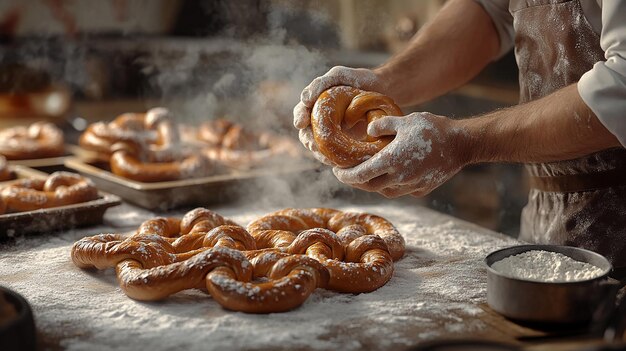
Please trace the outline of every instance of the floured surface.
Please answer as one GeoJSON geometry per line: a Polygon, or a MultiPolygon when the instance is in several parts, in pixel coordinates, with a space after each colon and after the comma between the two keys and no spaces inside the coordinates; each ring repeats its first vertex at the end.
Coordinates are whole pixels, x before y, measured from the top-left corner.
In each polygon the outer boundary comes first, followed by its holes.
{"type": "MultiPolygon", "coordinates": [[[[23,240],[16,245],[0,250],[0,283],[22,294],[32,304],[38,328],[46,340],[69,350],[113,349],[120,350],[171,350],[175,349],[200,350],[242,349],[250,350],[301,349],[322,350],[331,349],[354,350],[363,348],[380,349],[401,349],[425,340],[446,337],[488,335],[490,327],[481,318],[485,313],[479,306],[486,301],[486,275],[482,259],[491,251],[516,244],[516,240],[492,235],[487,231],[422,208],[393,205],[344,206],[325,204],[339,209],[366,212],[382,215],[393,222],[406,239],[407,253],[403,259],[396,263],[394,276],[387,285],[372,293],[356,295],[336,293],[319,289],[299,308],[286,314],[252,315],[224,310],[205,293],[191,290],[176,294],[159,303],[137,302],[126,297],[118,287],[113,270],[101,271],[83,271],[74,266],[70,259],[70,248],[74,241],[85,235],[131,230],[144,220],[154,216],[149,212],[125,205],[110,210],[104,217],[107,225],[45,238],[23,240]]],[[[253,219],[274,209],[225,208],[212,208],[244,225],[253,219]]]]}

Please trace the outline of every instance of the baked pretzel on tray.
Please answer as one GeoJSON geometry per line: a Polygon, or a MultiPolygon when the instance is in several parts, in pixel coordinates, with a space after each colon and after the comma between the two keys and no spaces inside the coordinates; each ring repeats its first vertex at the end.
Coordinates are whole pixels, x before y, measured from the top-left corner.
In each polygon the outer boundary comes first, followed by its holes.
{"type": "Polygon", "coordinates": [[[74,173],[59,171],[51,174],[45,179],[26,178],[18,180],[4,187],[0,188],[0,214],[30,211],[40,209],[56,207],[85,202],[94,200],[98,198],[98,193],[97,189],[91,180],[74,173]]]}

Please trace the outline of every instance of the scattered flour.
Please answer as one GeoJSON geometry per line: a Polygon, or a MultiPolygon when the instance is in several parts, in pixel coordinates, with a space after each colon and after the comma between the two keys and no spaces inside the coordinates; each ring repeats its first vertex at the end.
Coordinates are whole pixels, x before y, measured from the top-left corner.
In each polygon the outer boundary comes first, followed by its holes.
{"type": "Polygon", "coordinates": [[[492,264],[491,267],[495,270],[507,276],[527,280],[546,282],[566,282],[587,280],[598,277],[604,273],[602,269],[588,263],[577,261],[567,256],[560,253],[538,250],[532,250],[520,254],[507,257],[492,264]]]}
{"type": "MultiPolygon", "coordinates": [[[[155,214],[125,204],[107,211],[104,225],[45,237],[24,239],[0,250],[0,283],[22,294],[32,305],[40,335],[61,348],[71,350],[228,350],[232,349],[255,350],[321,350],[402,349],[428,339],[488,335],[492,327],[480,319],[486,296],[486,274],[482,259],[493,250],[517,244],[513,239],[485,234],[485,230],[462,222],[451,222],[448,217],[420,207],[394,204],[390,201],[385,205],[346,206],[340,202],[323,205],[349,211],[368,212],[384,216],[393,222],[406,239],[407,252],[404,258],[396,263],[394,275],[387,285],[372,293],[354,295],[337,293],[321,289],[316,290],[301,307],[286,313],[255,315],[226,311],[207,294],[196,289],[180,292],[160,302],[141,302],[130,299],[120,291],[113,270],[97,271],[82,270],[73,265],[70,258],[71,245],[80,237],[101,233],[127,231],[155,214]]],[[[244,225],[275,208],[245,208],[232,206],[212,209],[244,225]]]]}

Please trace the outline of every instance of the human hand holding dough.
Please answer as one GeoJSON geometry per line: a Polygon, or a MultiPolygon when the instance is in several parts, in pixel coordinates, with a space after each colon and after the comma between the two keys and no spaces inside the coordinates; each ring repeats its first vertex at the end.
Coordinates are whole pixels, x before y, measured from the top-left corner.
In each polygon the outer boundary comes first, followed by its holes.
{"type": "Polygon", "coordinates": [[[462,129],[453,127],[453,120],[428,113],[413,113],[403,117],[384,117],[370,124],[368,128],[368,134],[375,137],[386,136],[395,136],[393,140],[379,152],[367,160],[351,168],[343,168],[335,167],[333,171],[336,177],[342,182],[367,191],[379,192],[387,197],[396,197],[408,194],[416,196],[424,196],[449,179],[468,163],[463,151],[462,143],[465,138],[462,129]]]}
{"type": "Polygon", "coordinates": [[[402,111],[389,97],[375,92],[365,91],[349,86],[335,86],[323,92],[316,101],[311,114],[311,132],[301,131],[300,135],[302,142],[316,153],[323,155],[323,160],[319,155],[315,156],[326,164],[341,167],[352,167],[368,159],[390,142],[391,138],[384,136],[379,138],[370,136],[366,132],[368,124],[382,117],[390,115],[402,115],[402,111]]]}
{"type": "Polygon", "coordinates": [[[358,69],[341,66],[335,66],[322,76],[315,78],[308,86],[304,88],[301,94],[301,101],[295,107],[293,111],[294,119],[294,126],[301,130],[307,128],[310,124],[310,120],[311,110],[321,94],[328,89],[334,86],[345,85],[364,90],[373,91],[384,93],[384,83],[382,78],[377,75],[374,71],[368,69],[358,68],[358,69]]]}

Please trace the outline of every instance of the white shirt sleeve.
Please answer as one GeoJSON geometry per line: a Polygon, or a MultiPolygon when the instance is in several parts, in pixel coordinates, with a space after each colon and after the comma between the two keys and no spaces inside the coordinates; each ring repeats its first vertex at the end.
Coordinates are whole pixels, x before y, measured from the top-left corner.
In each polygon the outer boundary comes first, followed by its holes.
{"type": "Polygon", "coordinates": [[[491,18],[499,36],[500,44],[500,50],[496,58],[497,59],[503,56],[513,48],[514,44],[514,37],[513,18],[509,10],[509,0],[474,0],[484,8],[484,9],[491,18]]]}
{"type": "Polygon", "coordinates": [[[577,85],[579,93],[584,101],[596,115],[603,125],[618,138],[621,144],[626,147],[626,0],[609,0],[602,3],[602,27],[600,44],[605,53],[606,62],[597,62],[592,69],[582,76],[577,85]]]}

